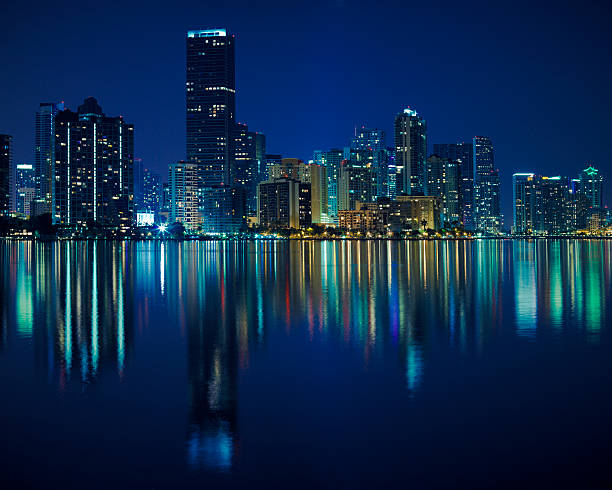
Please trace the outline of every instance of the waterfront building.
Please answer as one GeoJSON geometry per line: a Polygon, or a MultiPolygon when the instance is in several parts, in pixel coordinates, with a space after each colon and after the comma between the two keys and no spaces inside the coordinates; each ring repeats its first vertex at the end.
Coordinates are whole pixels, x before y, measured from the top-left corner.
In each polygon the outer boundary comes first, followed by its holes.
{"type": "Polygon", "coordinates": [[[432,155],[427,159],[426,170],[427,181],[426,182],[426,194],[429,196],[436,196],[440,198],[441,205],[442,221],[452,225],[458,224],[462,221],[461,204],[460,198],[461,194],[460,162],[446,158],[442,158],[436,155],[432,155]]]}
{"type": "Polygon", "coordinates": [[[397,172],[396,189],[396,195],[424,195],[426,177],[425,173],[427,153],[427,128],[426,121],[414,110],[408,108],[396,115],[394,124],[395,144],[395,163],[397,172]]]}
{"type": "Polygon", "coordinates": [[[461,214],[464,227],[469,230],[474,230],[474,224],[473,214],[474,198],[473,149],[473,142],[461,142],[459,143],[445,143],[433,145],[434,154],[442,158],[450,159],[459,163],[460,191],[461,214]]]}
{"type": "Polygon", "coordinates": [[[589,202],[591,207],[595,209],[602,208],[603,204],[602,196],[603,178],[598,169],[594,168],[592,165],[581,171],[580,176],[579,175],[580,185],[580,192],[586,196],[589,202]]]}
{"type": "Polygon", "coordinates": [[[194,162],[180,161],[169,164],[168,181],[169,205],[169,211],[168,222],[171,224],[178,222],[182,223],[186,229],[191,230],[197,229],[201,223],[199,212],[199,195],[198,164],[194,162]]]}
{"type": "Polygon", "coordinates": [[[212,29],[210,30],[192,30],[187,32],[186,73],[186,151],[187,161],[197,163],[201,188],[225,185],[229,185],[231,181],[233,155],[232,150],[232,135],[235,125],[235,69],[234,36],[228,34],[225,29],[212,29]]]}
{"type": "Polygon", "coordinates": [[[290,178],[282,177],[259,183],[258,188],[258,222],[261,227],[268,228],[292,228],[296,229],[310,226],[312,222],[311,205],[311,184],[290,178]]]}
{"type": "Polygon", "coordinates": [[[234,160],[235,164],[234,179],[232,185],[244,189],[246,197],[247,212],[251,213],[256,211],[256,188],[260,180],[259,169],[256,152],[254,133],[249,132],[247,124],[237,123],[235,127],[233,139],[234,160]]]}
{"type": "Polygon", "coordinates": [[[234,186],[230,187],[226,186],[209,187],[200,200],[201,205],[200,210],[202,225],[202,231],[209,234],[216,234],[220,233],[227,234],[237,233],[246,229],[246,194],[244,188],[234,186]]]}
{"type": "Polygon", "coordinates": [[[12,158],[12,136],[4,134],[0,134],[0,215],[7,215],[11,210],[12,158]]]}
{"type": "Polygon", "coordinates": [[[155,221],[159,220],[161,209],[162,211],[162,187],[161,176],[157,173],[145,168],[143,174],[143,190],[142,207],[144,211],[152,212],[155,216],[155,221]]]}
{"type": "Polygon", "coordinates": [[[329,220],[333,222],[337,220],[338,212],[338,184],[341,164],[344,158],[344,153],[342,149],[335,148],[328,151],[315,151],[313,157],[314,163],[326,168],[327,180],[327,195],[329,220]]]}
{"type": "Polygon", "coordinates": [[[15,189],[14,189],[16,198],[15,209],[20,214],[27,216],[31,216],[31,204],[35,197],[35,187],[36,183],[34,165],[25,163],[19,163],[16,165],[15,176],[15,189]]]}
{"type": "Polygon", "coordinates": [[[393,214],[391,223],[396,225],[394,231],[398,231],[396,223],[401,223],[404,230],[408,224],[412,230],[422,230],[431,229],[436,230],[440,229],[441,225],[440,221],[441,207],[440,199],[436,196],[407,196],[403,195],[396,198],[398,205],[393,214]]]}
{"type": "Polygon", "coordinates": [[[495,234],[501,230],[502,220],[500,202],[500,185],[499,172],[495,169],[494,162],[494,153],[492,141],[488,137],[478,136],[473,137],[473,164],[474,186],[474,207],[473,211],[474,219],[474,229],[481,232],[495,234]]]}
{"type": "Polygon", "coordinates": [[[566,177],[557,176],[551,177],[544,176],[536,178],[532,210],[531,210],[534,234],[547,235],[554,235],[572,233],[575,229],[575,221],[573,218],[571,194],[570,195],[571,180],[566,177]]]}
{"type": "Polygon", "coordinates": [[[109,117],[105,115],[95,99],[90,97],[74,112],[67,110],[58,113],[55,118],[55,151],[53,206],[53,223],[63,225],[82,226],[92,222],[98,222],[105,226],[119,226],[125,229],[131,224],[133,209],[133,158],[134,138],[133,125],[126,123],[121,116],[109,117]]]}
{"type": "Polygon", "coordinates": [[[355,130],[355,134],[351,142],[351,149],[365,152],[365,157],[370,161],[376,176],[376,198],[388,197],[388,158],[385,141],[385,134],[384,130],[361,127],[355,130]]]}
{"type": "Polygon", "coordinates": [[[39,109],[36,113],[35,118],[35,140],[34,163],[36,198],[39,202],[39,211],[44,212],[51,212],[52,198],[54,192],[55,178],[55,137],[56,133],[55,128],[55,119],[58,113],[65,109],[64,103],[45,102],[40,104],[39,109]]]}
{"type": "Polygon", "coordinates": [[[513,188],[513,224],[512,233],[521,235],[533,233],[533,217],[535,193],[535,188],[537,181],[534,173],[514,173],[512,182],[513,188]]]}
{"type": "Polygon", "coordinates": [[[144,164],[141,158],[135,158],[133,167],[134,185],[134,209],[138,211],[143,210],[144,198],[144,164]]]}
{"type": "Polygon", "coordinates": [[[338,211],[343,210],[354,210],[357,202],[375,202],[377,195],[377,174],[376,169],[369,157],[370,153],[366,150],[357,150],[351,149],[348,153],[348,159],[342,161],[340,168],[338,186],[338,211]]]}

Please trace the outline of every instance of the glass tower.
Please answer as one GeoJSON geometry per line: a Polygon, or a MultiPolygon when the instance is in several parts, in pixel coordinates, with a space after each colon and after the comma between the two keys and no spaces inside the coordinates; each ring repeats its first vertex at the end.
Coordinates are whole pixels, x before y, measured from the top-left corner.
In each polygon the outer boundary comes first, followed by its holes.
{"type": "Polygon", "coordinates": [[[490,138],[476,135],[473,139],[474,208],[474,221],[475,229],[487,233],[495,233],[500,231],[501,227],[500,192],[500,183],[499,174],[494,165],[494,154],[492,142],[490,138]]]}
{"type": "Polygon", "coordinates": [[[55,157],[54,153],[55,147],[55,120],[56,116],[59,112],[64,110],[64,102],[58,103],[45,102],[41,103],[35,117],[35,157],[34,164],[35,180],[36,198],[40,200],[50,209],[52,198],[54,183],[54,173],[55,157]]]}
{"type": "Polygon", "coordinates": [[[395,163],[398,174],[396,182],[396,194],[419,195],[424,195],[426,175],[427,141],[426,137],[427,129],[426,121],[414,110],[408,108],[396,115],[394,127],[395,139],[395,163]]]}

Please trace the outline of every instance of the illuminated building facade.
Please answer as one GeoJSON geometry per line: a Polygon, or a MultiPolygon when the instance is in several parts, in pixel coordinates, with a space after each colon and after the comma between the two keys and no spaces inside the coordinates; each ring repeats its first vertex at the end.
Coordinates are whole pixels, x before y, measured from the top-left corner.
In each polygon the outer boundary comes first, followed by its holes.
{"type": "Polygon", "coordinates": [[[350,149],[349,158],[343,161],[340,166],[338,189],[338,210],[354,210],[357,202],[372,202],[376,200],[377,182],[377,172],[370,159],[368,151],[350,149]]]}
{"type": "Polygon", "coordinates": [[[589,166],[581,172],[579,177],[580,183],[580,192],[586,196],[592,208],[602,208],[602,195],[603,179],[598,169],[594,168],[593,166],[589,166]]]}
{"type": "Polygon", "coordinates": [[[11,185],[12,155],[12,136],[4,134],[0,134],[0,215],[5,215],[10,212],[11,200],[11,185]]]}
{"type": "Polygon", "coordinates": [[[267,228],[292,228],[309,227],[312,223],[311,200],[311,184],[290,178],[275,178],[269,181],[263,182],[258,185],[258,222],[260,226],[267,228]]]}
{"type": "Polygon", "coordinates": [[[55,163],[55,119],[58,113],[65,109],[63,102],[57,103],[48,102],[50,103],[41,103],[35,117],[35,158],[34,162],[35,176],[36,199],[39,200],[42,207],[46,207],[48,213],[51,211],[52,197],[54,191],[55,177],[54,167],[55,163]]]}
{"type": "Polygon", "coordinates": [[[486,233],[497,233],[501,230],[502,222],[500,203],[500,185],[499,172],[495,169],[494,162],[494,153],[492,141],[488,137],[476,136],[473,140],[474,209],[473,210],[475,230],[486,233]]]}
{"type": "Polygon", "coordinates": [[[187,160],[198,164],[200,188],[225,185],[230,185],[233,162],[232,143],[232,134],[234,130],[235,112],[235,70],[234,37],[227,34],[225,29],[187,31],[186,67],[186,152],[187,160]]]}
{"type": "Polygon", "coordinates": [[[531,234],[533,231],[533,203],[535,196],[535,187],[536,183],[535,174],[531,173],[514,173],[512,182],[513,188],[513,224],[512,233],[521,235],[526,234],[531,234]]]}
{"type": "Polygon", "coordinates": [[[423,195],[425,190],[425,173],[427,153],[427,123],[415,110],[408,108],[396,115],[394,124],[395,142],[395,163],[397,172],[396,189],[396,195],[423,195]]]}
{"type": "Polygon", "coordinates": [[[451,143],[433,144],[433,150],[435,155],[458,162],[459,166],[460,188],[461,219],[465,228],[471,231],[474,227],[473,209],[474,203],[473,143],[469,142],[462,142],[460,143],[451,143]]]}
{"type": "Polygon", "coordinates": [[[22,163],[18,163],[16,166],[15,190],[16,194],[16,211],[21,214],[29,217],[31,213],[31,203],[35,198],[35,172],[32,164],[22,163]]]}
{"type": "Polygon", "coordinates": [[[169,165],[168,181],[169,201],[170,199],[168,222],[171,223],[179,222],[183,224],[186,229],[192,230],[198,228],[201,223],[198,206],[199,202],[198,197],[199,184],[198,175],[198,165],[193,162],[179,161],[169,165]]]}
{"type": "Polygon", "coordinates": [[[355,131],[355,135],[352,139],[351,144],[351,149],[355,150],[359,150],[365,153],[365,157],[370,161],[376,176],[376,198],[389,197],[388,184],[388,157],[386,147],[384,130],[361,127],[355,131]]]}
{"type": "Polygon", "coordinates": [[[134,144],[133,125],[127,123],[120,117],[106,117],[95,98],[87,98],[76,113],[67,109],[57,114],[55,120],[55,183],[53,195],[53,220],[55,224],[82,226],[89,222],[98,222],[103,225],[127,227],[131,224],[133,208],[133,152],[134,144]]]}
{"type": "Polygon", "coordinates": [[[162,201],[162,187],[161,176],[157,173],[145,168],[143,172],[143,191],[142,206],[143,210],[153,212],[156,220],[159,220],[159,216],[161,211],[162,201]]]}
{"type": "Polygon", "coordinates": [[[338,212],[338,188],[340,169],[341,164],[344,158],[343,150],[337,148],[327,151],[314,151],[313,160],[315,164],[322,166],[326,168],[327,180],[328,212],[331,221],[337,220],[338,212]]]}
{"type": "Polygon", "coordinates": [[[461,195],[460,162],[446,158],[442,158],[436,155],[432,155],[427,159],[426,172],[427,177],[426,188],[426,194],[429,196],[436,196],[440,198],[442,209],[442,220],[450,225],[454,225],[458,224],[462,221],[461,204],[461,195]]]}

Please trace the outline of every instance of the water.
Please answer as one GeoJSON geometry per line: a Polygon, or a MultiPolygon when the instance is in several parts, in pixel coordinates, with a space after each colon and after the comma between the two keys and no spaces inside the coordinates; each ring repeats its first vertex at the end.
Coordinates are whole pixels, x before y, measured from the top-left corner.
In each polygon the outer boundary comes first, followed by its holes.
{"type": "Polygon", "coordinates": [[[436,487],[602,487],[611,485],[612,339],[608,305],[611,299],[612,241],[542,241],[408,242],[122,242],[0,243],[0,369],[1,415],[0,462],[4,487],[154,488],[189,487],[335,488],[436,487]]]}

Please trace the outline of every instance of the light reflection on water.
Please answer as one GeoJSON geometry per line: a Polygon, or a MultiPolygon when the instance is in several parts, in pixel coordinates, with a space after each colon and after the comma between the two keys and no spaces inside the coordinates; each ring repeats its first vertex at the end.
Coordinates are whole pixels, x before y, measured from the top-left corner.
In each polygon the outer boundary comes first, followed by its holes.
{"type": "Polygon", "coordinates": [[[0,250],[3,271],[0,352],[24,340],[33,347],[36,364],[43,366],[49,383],[61,392],[94,383],[103,372],[111,373],[120,384],[134,362],[148,362],[152,359],[132,359],[141,337],[154,334],[152,325],[173,329],[185,343],[188,407],[185,441],[186,463],[193,468],[231,469],[240,440],[238,421],[240,373],[248,372],[254,353],[265,353],[269,339],[297,336],[314,345],[348,349],[359,354],[364,370],[384,359],[393,358],[405,381],[404,388],[415,400],[426,386],[433,351],[444,345],[458,353],[485,354],[488,345],[506,338],[527,342],[559,340],[569,336],[597,344],[605,324],[610,288],[610,241],[484,241],[470,242],[453,241],[437,242],[348,241],[332,242],[119,242],[1,243],[0,250]]]}

